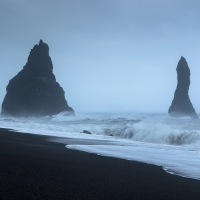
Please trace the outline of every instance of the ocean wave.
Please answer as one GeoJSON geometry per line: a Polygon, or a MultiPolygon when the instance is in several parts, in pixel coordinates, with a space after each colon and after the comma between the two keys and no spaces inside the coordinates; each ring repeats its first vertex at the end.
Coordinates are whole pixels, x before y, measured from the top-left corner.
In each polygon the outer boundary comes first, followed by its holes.
{"type": "Polygon", "coordinates": [[[71,134],[80,133],[84,130],[90,131],[92,135],[102,135],[128,139],[130,140],[143,142],[160,144],[181,145],[185,145],[194,144],[200,147],[200,124],[198,120],[192,120],[188,118],[184,118],[178,119],[171,118],[166,115],[156,114],[144,114],[139,116],[133,115],[99,114],[78,114],[75,116],[69,116],[67,113],[63,112],[57,115],[38,118],[31,117],[27,118],[23,118],[5,117],[1,116],[0,120],[1,122],[1,126],[11,128],[18,130],[25,129],[30,129],[36,131],[55,131],[55,134],[59,132],[63,134],[70,132],[71,134]]]}
{"type": "Polygon", "coordinates": [[[200,145],[200,130],[188,130],[184,128],[186,127],[181,127],[177,125],[172,125],[160,123],[147,123],[144,121],[142,121],[138,123],[133,123],[132,125],[128,124],[126,126],[122,127],[112,128],[108,128],[104,129],[104,134],[106,135],[124,138],[129,139],[136,141],[146,142],[153,143],[161,144],[180,145],[186,145],[195,143],[199,143],[200,145]]]}

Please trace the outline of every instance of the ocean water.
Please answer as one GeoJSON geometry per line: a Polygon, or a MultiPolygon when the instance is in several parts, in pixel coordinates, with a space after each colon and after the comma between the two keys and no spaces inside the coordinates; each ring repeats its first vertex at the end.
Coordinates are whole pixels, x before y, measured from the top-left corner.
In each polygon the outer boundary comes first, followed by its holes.
{"type": "Polygon", "coordinates": [[[167,172],[176,175],[200,180],[200,120],[193,120],[189,118],[170,118],[167,114],[149,113],[138,113],[140,114],[126,113],[121,114],[117,113],[76,113],[76,116],[68,116],[67,113],[61,113],[57,115],[38,118],[31,117],[29,118],[19,118],[0,116],[0,127],[12,129],[19,132],[53,136],[50,140],[56,142],[63,143],[66,148],[97,154],[103,156],[115,157],[121,159],[132,160],[160,166],[167,172]],[[88,131],[92,134],[87,134],[83,133],[83,129],[88,131]]]}

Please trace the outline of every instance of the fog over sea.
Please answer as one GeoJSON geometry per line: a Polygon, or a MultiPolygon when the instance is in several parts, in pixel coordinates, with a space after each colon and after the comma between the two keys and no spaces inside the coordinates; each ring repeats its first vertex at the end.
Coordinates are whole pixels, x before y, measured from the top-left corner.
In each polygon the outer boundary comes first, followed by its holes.
{"type": "Polygon", "coordinates": [[[167,172],[181,176],[200,180],[200,172],[199,168],[200,164],[200,121],[187,118],[170,118],[167,114],[145,113],[136,114],[130,113],[116,114],[118,113],[76,113],[76,116],[69,116],[64,112],[57,115],[38,118],[19,118],[0,116],[0,123],[2,128],[8,128],[19,132],[53,136],[57,136],[49,139],[53,142],[63,143],[67,148],[77,150],[93,153],[103,156],[115,157],[121,159],[132,160],[160,166],[167,172]],[[83,133],[84,129],[92,133],[90,134],[83,133]]]}

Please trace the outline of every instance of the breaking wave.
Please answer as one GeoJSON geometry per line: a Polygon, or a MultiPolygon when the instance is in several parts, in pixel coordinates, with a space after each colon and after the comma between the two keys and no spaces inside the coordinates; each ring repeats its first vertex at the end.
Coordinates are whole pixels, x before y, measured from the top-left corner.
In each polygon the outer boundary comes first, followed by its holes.
{"type": "Polygon", "coordinates": [[[1,123],[1,127],[10,128],[17,130],[34,130],[35,132],[40,131],[51,131],[59,134],[60,135],[67,133],[80,133],[84,130],[88,131],[93,135],[102,135],[128,139],[130,140],[143,142],[160,144],[179,145],[189,145],[194,144],[198,146],[200,143],[200,121],[187,118],[170,118],[166,115],[158,114],[142,114],[138,115],[128,114],[107,114],[103,113],[85,114],[78,114],[75,116],[70,116],[64,112],[57,115],[52,116],[48,116],[40,118],[21,118],[3,117],[2,115],[0,119],[1,123]]]}
{"type": "Polygon", "coordinates": [[[200,130],[184,130],[176,128],[173,127],[173,128],[168,125],[162,124],[154,124],[154,125],[143,122],[139,122],[130,126],[128,125],[125,126],[121,128],[113,129],[105,129],[104,132],[105,135],[113,136],[130,139],[136,141],[155,143],[162,144],[180,145],[196,143],[200,142],[200,130]]]}

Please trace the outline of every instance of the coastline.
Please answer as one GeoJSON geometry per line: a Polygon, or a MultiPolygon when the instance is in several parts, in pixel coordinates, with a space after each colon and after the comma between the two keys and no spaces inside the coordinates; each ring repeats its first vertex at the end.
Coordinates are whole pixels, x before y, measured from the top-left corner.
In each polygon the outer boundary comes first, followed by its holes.
{"type": "Polygon", "coordinates": [[[0,176],[1,180],[0,187],[0,199],[23,199],[21,198],[32,199],[200,199],[200,181],[169,174],[164,171],[161,167],[156,166],[133,161],[129,161],[115,158],[99,156],[94,154],[73,150],[67,149],[64,144],[52,142],[49,140],[52,136],[45,136],[22,133],[11,131],[7,129],[0,129],[0,157],[1,161],[0,168],[0,176]]]}

